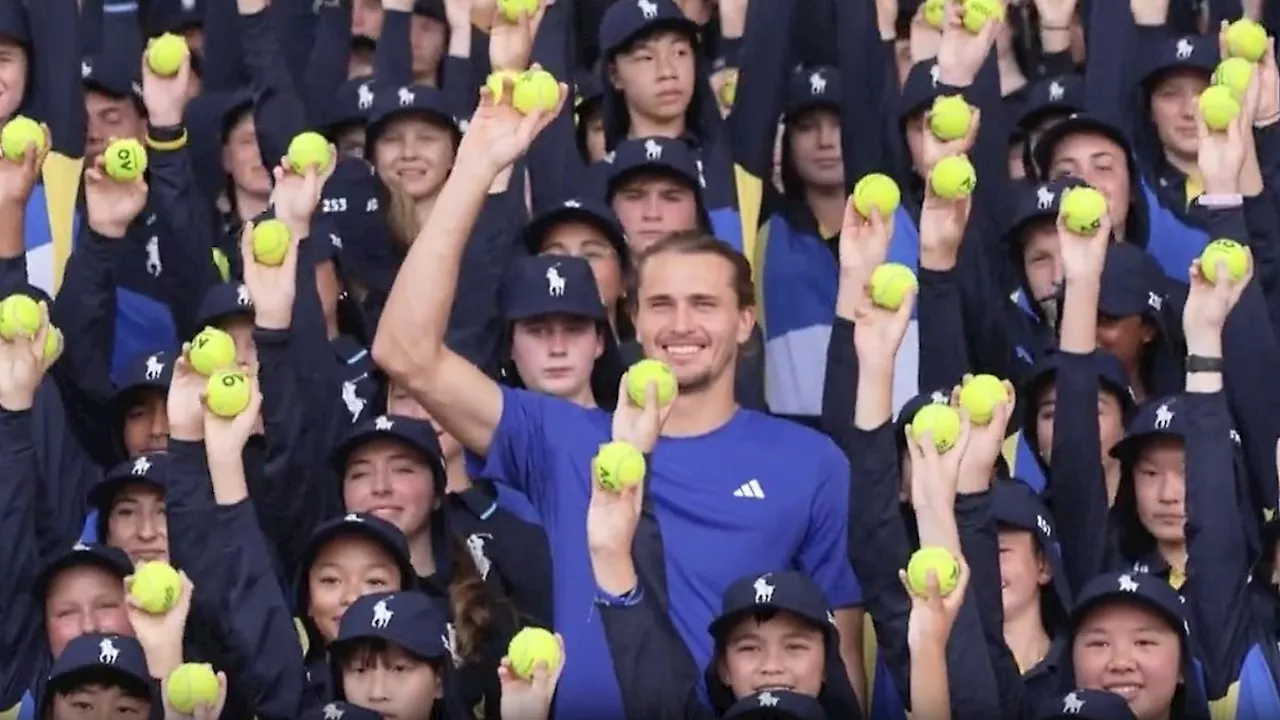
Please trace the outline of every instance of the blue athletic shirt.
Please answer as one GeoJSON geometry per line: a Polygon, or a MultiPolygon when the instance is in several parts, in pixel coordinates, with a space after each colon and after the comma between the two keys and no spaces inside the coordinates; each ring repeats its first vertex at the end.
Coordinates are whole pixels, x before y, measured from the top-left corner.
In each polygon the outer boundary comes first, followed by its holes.
{"type": "MultiPolygon", "coordinates": [[[[731,582],[745,575],[790,568],[805,571],[824,589],[832,608],[861,605],[861,593],[848,559],[849,464],[831,439],[800,425],[751,411],[738,410],[729,422],[713,432],[693,438],[661,438],[651,457],[647,482],[664,547],[669,601],[674,623],[700,667],[709,660],[713,650],[707,626],[719,612],[720,595],[731,582]]],[[[586,542],[586,518],[591,491],[590,462],[600,445],[611,440],[611,415],[544,395],[503,387],[503,413],[486,458],[485,475],[513,485],[528,497],[542,518],[552,549],[556,630],[563,635],[569,658],[560,682],[555,714],[562,719],[623,717],[621,699],[598,613],[593,605],[596,589],[586,542]]]]}

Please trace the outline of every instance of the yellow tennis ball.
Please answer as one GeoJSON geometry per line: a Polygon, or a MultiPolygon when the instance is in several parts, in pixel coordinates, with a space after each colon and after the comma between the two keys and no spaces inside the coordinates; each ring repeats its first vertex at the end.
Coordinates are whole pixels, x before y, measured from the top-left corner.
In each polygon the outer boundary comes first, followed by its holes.
{"type": "Polygon", "coordinates": [[[288,228],[283,221],[276,219],[269,219],[254,225],[252,233],[252,248],[255,261],[261,265],[272,266],[280,266],[284,261],[291,242],[291,236],[288,228]]]}
{"type": "Polygon", "coordinates": [[[6,122],[0,132],[0,151],[5,159],[15,162],[20,162],[24,157],[29,147],[34,146],[38,152],[43,151],[45,144],[45,137],[43,128],[34,120],[25,116],[19,115],[6,122]]]}
{"type": "Polygon", "coordinates": [[[1226,30],[1226,38],[1227,52],[1229,56],[1241,58],[1252,63],[1259,62],[1264,56],[1267,48],[1268,38],[1265,29],[1257,22],[1246,18],[1242,18],[1231,23],[1226,30]]]}
{"type": "Polygon", "coordinates": [[[46,364],[51,364],[59,358],[63,348],[64,340],[63,334],[57,327],[50,325],[47,332],[43,357],[46,364]]]}
{"type": "Polygon", "coordinates": [[[108,145],[104,154],[106,174],[117,181],[128,182],[141,176],[147,170],[148,162],[146,150],[140,142],[133,138],[126,138],[116,140],[108,145]]]}
{"type": "Polygon", "coordinates": [[[516,80],[512,93],[512,104],[517,111],[523,114],[527,114],[536,110],[551,110],[555,108],[559,99],[559,86],[554,76],[544,70],[536,69],[521,73],[516,80]]]}
{"type": "Polygon", "coordinates": [[[909,291],[914,290],[917,286],[917,279],[915,273],[907,266],[897,263],[885,263],[878,266],[873,272],[869,282],[871,299],[874,304],[888,310],[896,310],[900,307],[909,291]]]}
{"type": "Polygon", "coordinates": [[[217,271],[222,282],[229,282],[231,277],[231,269],[229,260],[224,252],[218,248],[213,248],[211,252],[212,254],[212,261],[217,271]]]}
{"type": "Polygon", "coordinates": [[[1004,6],[1002,0],[965,0],[962,21],[964,27],[972,33],[979,33],[989,21],[1003,21],[1005,14],[1004,6]]]}
{"type": "Polygon", "coordinates": [[[42,313],[38,303],[28,296],[21,294],[14,294],[0,301],[0,336],[7,340],[13,340],[21,337],[34,338],[38,333],[42,320],[42,313]]]}
{"type": "Polygon", "coordinates": [[[1001,379],[989,374],[980,374],[972,377],[963,385],[959,394],[960,405],[967,411],[972,422],[977,425],[986,425],[991,421],[995,407],[1007,402],[1010,397],[1001,379]]]}
{"type": "Polygon", "coordinates": [[[593,471],[599,485],[605,490],[616,491],[638,484],[644,477],[646,470],[646,464],[643,454],[631,444],[619,440],[601,445],[592,462],[593,471]]]}
{"type": "Polygon", "coordinates": [[[961,428],[961,420],[957,411],[948,405],[938,404],[929,404],[921,408],[912,419],[910,424],[913,435],[917,442],[922,442],[926,433],[931,434],[935,448],[940,454],[950,450],[958,439],[961,428]]]}
{"type": "Polygon", "coordinates": [[[558,668],[562,658],[559,643],[553,634],[545,629],[534,627],[526,627],[519,631],[512,639],[508,647],[507,656],[511,664],[512,671],[518,676],[525,679],[532,678],[535,665],[540,662],[545,662],[549,670],[553,672],[558,668]]]}
{"type": "Polygon", "coordinates": [[[1240,106],[1232,89],[1222,85],[1213,85],[1204,90],[1199,99],[1199,107],[1206,126],[1209,130],[1217,132],[1225,131],[1240,111],[1240,106]]]}
{"type": "Polygon", "coordinates": [[[238,370],[221,370],[209,377],[206,387],[206,403],[210,411],[215,415],[222,418],[232,418],[243,412],[250,404],[250,387],[247,376],[238,370]]]}
{"type": "Polygon", "coordinates": [[[945,13],[948,0],[925,0],[923,7],[923,16],[926,23],[932,27],[940,29],[943,27],[945,19],[945,13]]]}
{"type": "Polygon", "coordinates": [[[219,692],[217,675],[210,664],[192,663],[184,663],[173,670],[168,677],[166,684],[166,700],[173,709],[184,715],[192,715],[197,705],[202,704],[210,708],[216,704],[219,692]]]}
{"type": "Polygon", "coordinates": [[[1107,205],[1105,197],[1102,193],[1091,187],[1075,187],[1067,190],[1061,201],[1059,214],[1068,230],[1079,235],[1091,235],[1097,231],[1100,226],[1102,218],[1107,214],[1107,205]]]}
{"type": "Polygon", "coordinates": [[[158,615],[166,613],[175,606],[181,593],[181,579],[178,573],[169,563],[162,561],[149,561],[139,565],[135,570],[129,592],[145,612],[158,615]]]}
{"type": "Polygon", "coordinates": [[[944,548],[935,546],[921,548],[912,554],[907,565],[907,581],[911,592],[921,597],[928,597],[928,574],[931,569],[936,575],[939,591],[942,596],[949,595],[955,588],[960,578],[960,566],[954,555],[944,548]]]}
{"type": "Polygon", "coordinates": [[[147,46],[146,57],[148,65],[155,74],[162,77],[170,77],[176,75],[189,54],[189,48],[185,39],[177,34],[165,33],[152,40],[147,46]]]}
{"type": "Polygon", "coordinates": [[[521,73],[509,70],[500,70],[490,73],[486,81],[486,85],[492,94],[494,103],[499,103],[505,95],[506,80],[510,80],[513,88],[521,73]]]}
{"type": "Polygon", "coordinates": [[[901,191],[896,182],[889,176],[877,172],[862,177],[855,185],[852,200],[856,211],[864,218],[871,218],[872,209],[878,211],[882,219],[887,222],[899,206],[901,199],[901,191]]]}
{"type": "Polygon", "coordinates": [[[651,359],[643,359],[632,365],[626,373],[627,392],[633,403],[642,408],[645,404],[648,384],[652,382],[656,384],[657,399],[660,406],[666,406],[672,402],[677,393],[677,381],[670,368],[662,361],[651,359]]]}
{"type": "Polygon", "coordinates": [[[736,95],[738,76],[735,70],[730,69],[726,71],[727,74],[719,92],[719,99],[721,104],[726,107],[732,107],[736,99],[736,95]]]}
{"type": "Polygon", "coordinates": [[[297,135],[291,140],[287,150],[287,164],[292,171],[298,174],[304,174],[308,169],[314,168],[317,172],[328,166],[331,160],[331,151],[330,146],[326,138],[317,132],[307,131],[297,135]]]}
{"type": "Polygon", "coordinates": [[[938,197],[948,200],[957,200],[971,195],[977,184],[976,171],[966,155],[954,155],[943,158],[935,165],[929,176],[930,185],[933,191],[938,197]]]}
{"type": "Polygon", "coordinates": [[[1246,93],[1254,71],[1254,65],[1245,59],[1237,57],[1229,57],[1221,62],[1215,69],[1212,78],[1214,84],[1230,88],[1237,101],[1243,98],[1246,93]]]}
{"type": "Polygon", "coordinates": [[[962,96],[956,95],[936,97],[929,114],[930,129],[937,138],[943,141],[952,141],[965,137],[970,129],[972,118],[972,108],[962,96]]]}
{"type": "Polygon", "coordinates": [[[221,370],[230,369],[236,367],[236,348],[234,340],[228,333],[217,328],[209,326],[201,330],[192,340],[188,353],[188,361],[193,369],[201,375],[210,376],[221,370]]]}
{"type": "Polygon", "coordinates": [[[531,17],[538,9],[540,5],[539,0],[498,0],[497,5],[502,12],[507,21],[514,23],[518,21],[519,14],[523,12],[531,17]]]}
{"type": "Polygon", "coordinates": [[[1202,275],[1212,284],[1216,284],[1218,280],[1218,267],[1219,263],[1224,264],[1232,281],[1239,281],[1244,277],[1248,269],[1249,257],[1243,245],[1233,240],[1227,239],[1217,239],[1207,245],[1200,256],[1200,267],[1202,275]]]}

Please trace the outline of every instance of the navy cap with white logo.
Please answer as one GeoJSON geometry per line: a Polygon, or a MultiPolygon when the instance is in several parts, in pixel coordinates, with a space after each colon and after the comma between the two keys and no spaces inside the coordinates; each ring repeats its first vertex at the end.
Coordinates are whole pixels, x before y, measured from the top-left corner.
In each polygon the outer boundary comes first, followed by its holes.
{"type": "Polygon", "coordinates": [[[572,222],[580,222],[596,228],[603,234],[617,253],[621,264],[624,269],[630,265],[624,231],[616,215],[609,206],[597,199],[585,195],[566,199],[554,206],[541,212],[524,227],[523,236],[527,248],[530,254],[538,254],[551,231],[561,224],[572,222]]]}
{"type": "Polygon", "coordinates": [[[604,160],[608,163],[607,197],[611,199],[614,193],[623,182],[634,175],[645,173],[654,173],[674,177],[686,183],[699,193],[705,184],[699,161],[690,145],[680,138],[650,137],[629,139],[619,143],[615,151],[604,160]]]}
{"type": "Polygon", "coordinates": [[[247,286],[241,283],[220,283],[209,287],[199,305],[196,321],[196,326],[217,326],[219,322],[238,315],[252,315],[254,308],[247,286]]]}
{"type": "Polygon", "coordinates": [[[788,118],[815,107],[827,107],[838,111],[842,104],[841,81],[839,72],[836,68],[828,66],[799,67],[793,71],[789,80],[784,112],[788,118]]]}
{"type": "Polygon", "coordinates": [[[316,557],[329,542],[337,537],[352,534],[361,536],[373,541],[391,556],[401,574],[402,587],[409,588],[416,586],[416,573],[411,562],[411,556],[406,537],[394,524],[367,513],[348,513],[342,516],[328,520],[318,526],[309,539],[298,562],[298,575],[295,586],[295,599],[298,607],[306,607],[308,591],[307,574],[316,557]]]}
{"type": "Polygon", "coordinates": [[[779,690],[769,690],[745,696],[732,705],[722,718],[729,720],[828,720],[828,716],[822,704],[816,698],[798,693],[779,690]]]}
{"type": "Polygon", "coordinates": [[[1114,457],[1124,459],[1133,459],[1144,443],[1153,437],[1166,436],[1186,438],[1189,427],[1189,419],[1182,410],[1179,396],[1174,395],[1151,399],[1140,406],[1126,427],[1126,434],[1112,449],[1110,454],[1114,457]]]}
{"type": "Polygon", "coordinates": [[[442,450],[434,427],[428,422],[410,417],[384,414],[365,421],[351,428],[347,435],[331,454],[331,463],[339,478],[343,475],[352,452],[369,442],[379,439],[391,439],[407,445],[424,456],[432,470],[437,491],[443,491],[446,479],[442,450]]]}
{"type": "Polygon", "coordinates": [[[310,709],[302,714],[302,720],[381,720],[385,716],[371,710],[349,703],[341,701],[335,701],[310,709]]]}
{"type": "Polygon", "coordinates": [[[835,631],[833,614],[821,589],[804,573],[793,571],[782,571],[744,577],[734,582],[723,592],[721,614],[709,625],[709,633],[721,644],[737,620],[745,614],[763,611],[783,611],[791,613],[811,622],[831,638],[835,631]]]}
{"type": "Polygon", "coordinates": [[[88,566],[98,567],[120,578],[123,593],[123,579],[133,573],[133,565],[125,552],[117,548],[101,544],[77,542],[65,552],[52,558],[41,570],[33,589],[35,595],[43,601],[49,585],[58,574],[71,567],[88,566]]]}
{"type": "Polygon", "coordinates": [[[587,318],[599,322],[605,322],[607,317],[589,262],[579,257],[552,255],[540,255],[517,259],[509,270],[502,297],[502,314],[504,321],[513,322],[547,315],[562,315],[587,318]]]}
{"type": "Polygon", "coordinates": [[[599,32],[599,45],[602,57],[611,60],[614,55],[644,35],[668,29],[686,32],[696,41],[698,28],[672,0],[617,0],[606,11],[601,21],[599,32]]]}
{"type": "Polygon", "coordinates": [[[137,639],[125,635],[88,633],[71,640],[59,656],[54,660],[42,700],[42,705],[47,705],[55,691],[68,692],[68,681],[73,682],[76,677],[88,677],[99,681],[105,676],[136,692],[141,692],[149,702],[155,703],[158,698],[158,685],[150,676],[144,651],[137,639]]]}
{"type": "Polygon", "coordinates": [[[142,455],[136,458],[125,461],[114,466],[88,493],[88,504],[99,511],[100,523],[104,523],[119,490],[128,484],[140,483],[164,490],[168,482],[169,455],[162,451],[142,455]]]}
{"type": "Polygon", "coordinates": [[[414,591],[369,593],[356,600],[343,614],[338,635],[330,647],[331,652],[340,652],[343,646],[355,641],[373,639],[385,640],[420,658],[427,660],[444,659],[451,654],[450,630],[445,612],[433,598],[423,593],[414,591]]]}
{"type": "Polygon", "coordinates": [[[144,388],[152,388],[167,392],[172,379],[173,367],[173,355],[164,351],[157,351],[151,353],[137,356],[122,367],[113,402],[119,402],[125,395],[144,388]]]}
{"type": "Polygon", "coordinates": [[[1103,690],[1076,689],[1061,696],[1045,701],[1040,708],[1036,715],[1037,720],[1134,720],[1135,716],[1122,696],[1103,690]]]}

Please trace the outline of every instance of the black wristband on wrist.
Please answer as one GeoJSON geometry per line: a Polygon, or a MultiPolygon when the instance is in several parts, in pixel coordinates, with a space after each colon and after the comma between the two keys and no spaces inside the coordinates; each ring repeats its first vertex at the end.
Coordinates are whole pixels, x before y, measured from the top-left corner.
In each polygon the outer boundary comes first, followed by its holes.
{"type": "Polygon", "coordinates": [[[1217,357],[1218,358],[1195,355],[1187,355],[1185,362],[1185,371],[1189,373],[1209,372],[1220,373],[1223,371],[1224,363],[1223,358],[1217,357]]]}

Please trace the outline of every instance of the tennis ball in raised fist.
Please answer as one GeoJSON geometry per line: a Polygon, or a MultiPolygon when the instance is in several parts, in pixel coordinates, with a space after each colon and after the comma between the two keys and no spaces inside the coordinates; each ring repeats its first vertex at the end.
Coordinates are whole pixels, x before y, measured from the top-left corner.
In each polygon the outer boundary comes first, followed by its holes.
{"type": "Polygon", "coordinates": [[[942,159],[934,167],[929,176],[930,185],[935,195],[946,200],[957,200],[971,195],[977,184],[976,171],[966,155],[953,155],[942,159]]]}
{"type": "Polygon", "coordinates": [[[233,338],[226,332],[214,327],[207,326],[194,337],[188,350],[188,361],[193,369],[201,375],[210,376],[221,370],[230,369],[236,367],[236,347],[233,338]]]}
{"type": "Polygon", "coordinates": [[[921,547],[910,557],[907,568],[907,583],[912,593],[920,597],[928,597],[928,574],[931,569],[936,576],[940,595],[945,597],[955,589],[960,577],[960,566],[954,555],[943,547],[921,547]]]}
{"type": "Polygon", "coordinates": [[[206,403],[210,411],[215,415],[222,418],[231,418],[237,416],[247,408],[250,402],[250,387],[247,376],[238,370],[220,370],[209,377],[206,389],[206,403]]]}
{"type": "Polygon", "coordinates": [[[294,173],[303,174],[309,169],[314,168],[317,172],[328,166],[331,160],[331,148],[324,136],[312,131],[306,131],[297,135],[291,140],[287,150],[286,158],[288,166],[294,173]]]}
{"type": "Polygon", "coordinates": [[[977,425],[987,425],[991,420],[996,407],[1008,401],[1009,395],[1002,381],[993,375],[981,374],[972,377],[964,383],[959,394],[960,405],[967,411],[972,422],[977,425]]]}
{"type": "Polygon", "coordinates": [[[873,210],[878,211],[882,220],[887,222],[899,206],[901,199],[901,192],[896,182],[889,176],[879,173],[864,175],[855,185],[852,200],[855,209],[862,218],[870,218],[873,210]]]}
{"type": "Polygon", "coordinates": [[[926,23],[932,27],[940,29],[944,26],[946,9],[948,0],[926,0],[923,4],[923,17],[926,23]]]}
{"type": "Polygon", "coordinates": [[[158,615],[166,613],[175,606],[181,591],[181,579],[178,573],[169,563],[162,561],[148,561],[139,565],[135,570],[129,590],[130,594],[145,612],[158,615]]]}
{"type": "Polygon", "coordinates": [[[540,5],[539,0],[498,0],[497,6],[501,11],[508,22],[516,23],[521,12],[531,16],[537,11],[540,5]]]}
{"type": "Polygon", "coordinates": [[[908,266],[897,263],[885,263],[880,265],[873,271],[869,283],[872,302],[877,306],[889,310],[897,310],[903,302],[908,292],[914,290],[917,285],[917,277],[908,266]]]}
{"type": "Polygon", "coordinates": [[[38,303],[27,295],[15,294],[9,296],[0,302],[0,336],[7,340],[13,340],[21,337],[34,338],[38,333],[42,320],[42,313],[38,303]]]}
{"type": "Polygon", "coordinates": [[[517,676],[527,680],[532,678],[535,666],[539,663],[545,663],[550,671],[554,672],[559,666],[562,659],[559,643],[554,635],[545,629],[534,627],[526,627],[518,632],[510,642],[507,653],[512,670],[517,676]]]}
{"type": "Polygon", "coordinates": [[[105,168],[107,175],[118,181],[129,182],[141,176],[147,170],[148,162],[146,150],[140,142],[133,138],[124,138],[115,140],[107,146],[104,155],[105,168]]]}
{"type": "Polygon", "coordinates": [[[486,81],[486,87],[490,90],[495,104],[501,102],[505,94],[507,81],[509,80],[513,88],[521,74],[510,70],[500,70],[490,73],[486,81]]]}
{"type": "Polygon", "coordinates": [[[185,39],[177,34],[165,33],[152,40],[148,45],[146,55],[148,65],[152,72],[161,77],[170,77],[176,75],[189,54],[189,48],[185,39]]]}
{"type": "Polygon", "coordinates": [[[972,33],[979,33],[987,23],[993,21],[998,22],[1003,20],[1005,16],[1004,6],[1002,0],[965,0],[962,19],[963,26],[972,33]]]}
{"type": "Polygon", "coordinates": [[[196,706],[201,704],[212,708],[217,702],[219,690],[218,678],[210,664],[192,663],[184,663],[173,670],[169,675],[165,684],[167,702],[176,712],[189,716],[193,714],[196,706]]]}
{"type": "Polygon", "coordinates": [[[1107,211],[1106,197],[1094,188],[1086,187],[1075,187],[1067,190],[1061,201],[1059,212],[1064,224],[1069,231],[1078,235],[1091,235],[1097,231],[1107,211]]]}
{"type": "Polygon", "coordinates": [[[669,366],[662,361],[651,359],[642,359],[631,366],[626,373],[626,383],[628,395],[634,404],[640,407],[645,406],[648,384],[656,383],[656,393],[659,406],[666,406],[672,402],[677,393],[677,381],[669,366]]]}
{"type": "Polygon", "coordinates": [[[604,490],[615,491],[638,484],[644,477],[646,470],[646,464],[643,454],[631,444],[619,440],[601,445],[592,462],[593,470],[598,483],[604,490]]]}
{"type": "Polygon", "coordinates": [[[252,236],[252,248],[255,261],[261,265],[272,266],[279,266],[283,263],[290,245],[291,239],[289,229],[282,220],[272,218],[262,221],[253,227],[252,236]]]}
{"type": "Polygon", "coordinates": [[[952,448],[958,439],[961,428],[961,420],[957,411],[948,405],[940,404],[929,404],[921,408],[912,419],[910,424],[913,435],[917,442],[923,442],[925,435],[930,433],[935,448],[940,453],[944,453],[952,448]]]}
{"type": "Polygon", "coordinates": [[[554,110],[559,100],[559,86],[554,76],[545,70],[533,69],[520,74],[517,78],[512,93],[512,105],[519,113],[526,114],[539,110],[554,110]]]}
{"type": "Polygon", "coordinates": [[[1231,23],[1226,30],[1226,38],[1227,52],[1229,56],[1240,58],[1252,63],[1259,62],[1265,55],[1268,43],[1268,39],[1265,29],[1257,22],[1247,18],[1242,18],[1231,23]]]}
{"type": "Polygon", "coordinates": [[[46,334],[46,338],[43,357],[44,361],[48,364],[57,360],[63,350],[64,338],[62,332],[57,327],[50,325],[46,334]]]}
{"type": "Polygon", "coordinates": [[[1243,279],[1248,269],[1249,257],[1243,245],[1233,240],[1227,239],[1217,239],[1207,245],[1200,256],[1200,266],[1201,274],[1212,284],[1216,284],[1218,280],[1218,268],[1219,264],[1225,265],[1231,280],[1237,282],[1243,279]]]}
{"type": "Polygon", "coordinates": [[[19,115],[6,122],[0,132],[0,151],[5,159],[15,162],[20,162],[24,157],[29,147],[34,146],[37,151],[43,151],[45,143],[45,137],[43,129],[37,122],[26,116],[19,115]]]}
{"type": "Polygon", "coordinates": [[[1199,99],[1199,108],[1206,127],[1211,131],[1218,132],[1225,131],[1239,113],[1241,108],[1232,89],[1223,85],[1212,85],[1203,91],[1199,99]]]}
{"type": "Polygon", "coordinates": [[[966,136],[970,129],[972,121],[972,109],[963,97],[956,95],[936,97],[929,114],[930,128],[935,137],[945,142],[957,140],[966,136]]]}
{"type": "Polygon", "coordinates": [[[1243,98],[1247,90],[1254,71],[1254,65],[1248,61],[1237,57],[1230,57],[1218,64],[1212,76],[1212,83],[1230,88],[1237,101],[1243,98]]]}

